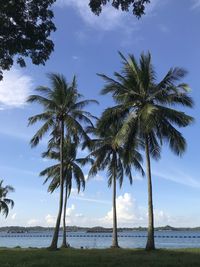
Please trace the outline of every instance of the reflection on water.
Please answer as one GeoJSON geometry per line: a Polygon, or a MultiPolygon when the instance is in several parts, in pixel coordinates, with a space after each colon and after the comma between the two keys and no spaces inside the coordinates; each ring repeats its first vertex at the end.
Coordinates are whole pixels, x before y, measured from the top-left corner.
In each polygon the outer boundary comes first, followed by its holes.
{"type": "MultiPolygon", "coordinates": [[[[0,232],[0,247],[14,247],[19,246],[24,248],[31,247],[48,247],[50,244],[52,236],[52,231],[45,231],[43,232],[15,233],[0,232]]],[[[200,247],[200,232],[192,231],[156,231],[155,234],[156,248],[187,248],[200,247]]],[[[112,237],[112,233],[97,233],[75,232],[68,232],[67,235],[68,241],[72,247],[78,248],[82,247],[87,248],[106,248],[111,246],[112,237]]],[[[146,243],[146,237],[147,233],[144,231],[125,231],[118,234],[119,238],[119,245],[124,248],[144,248],[146,243]]],[[[60,233],[59,238],[59,245],[62,240],[62,233],[60,233]]]]}

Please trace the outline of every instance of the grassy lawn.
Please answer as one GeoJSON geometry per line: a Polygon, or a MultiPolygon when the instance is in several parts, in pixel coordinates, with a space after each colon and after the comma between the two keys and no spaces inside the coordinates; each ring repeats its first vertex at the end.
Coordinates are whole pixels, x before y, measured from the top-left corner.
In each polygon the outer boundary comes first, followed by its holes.
{"type": "Polygon", "coordinates": [[[196,267],[200,266],[200,249],[171,250],[157,250],[157,251],[148,253],[143,250],[133,250],[121,249],[113,250],[109,249],[105,250],[77,250],[73,249],[61,250],[53,252],[48,251],[45,249],[0,249],[0,267],[145,267],[169,267],[173,266],[180,267],[196,267]]]}

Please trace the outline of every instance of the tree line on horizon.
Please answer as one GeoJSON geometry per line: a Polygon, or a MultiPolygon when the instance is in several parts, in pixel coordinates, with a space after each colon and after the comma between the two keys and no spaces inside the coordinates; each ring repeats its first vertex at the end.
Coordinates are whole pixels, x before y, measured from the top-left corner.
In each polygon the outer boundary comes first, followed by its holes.
{"type": "Polygon", "coordinates": [[[79,94],[76,77],[74,76],[72,82],[68,83],[63,75],[54,73],[49,74],[50,87],[40,86],[36,89],[36,93],[28,98],[28,103],[37,103],[43,108],[43,112],[29,118],[29,126],[38,122],[43,123],[30,142],[32,147],[37,146],[45,134],[49,134],[49,139],[47,149],[41,156],[54,160],[55,164],[42,171],[40,175],[45,177],[45,183],[49,183],[48,191],[52,192],[58,187],[60,191],[59,208],[54,233],[50,247],[52,250],[57,249],[60,225],[63,213],[63,240],[62,247],[67,247],[65,213],[72,186],[73,180],[76,184],[78,191],[85,188],[85,179],[81,167],[86,164],[90,165],[89,177],[95,176],[100,171],[105,170],[108,178],[108,185],[113,191],[113,228],[112,247],[118,249],[116,193],[116,182],[121,186],[125,177],[129,180],[131,185],[133,181],[133,171],[139,171],[142,175],[146,175],[148,184],[148,232],[146,249],[151,251],[155,249],[151,167],[151,158],[158,160],[161,156],[161,148],[165,142],[175,154],[179,156],[183,154],[186,148],[186,140],[178,129],[189,125],[193,122],[193,118],[184,112],[179,110],[178,107],[193,107],[193,100],[189,94],[190,90],[189,86],[181,81],[187,73],[183,68],[171,68],[161,81],[157,81],[150,53],[142,53],[138,61],[132,54],[127,58],[119,53],[122,60],[122,68],[120,72],[114,72],[114,77],[109,77],[104,74],[98,74],[106,83],[101,91],[102,95],[112,94],[115,105],[104,110],[99,119],[84,109],[91,103],[99,104],[96,100],[86,100],[79,94]],[[78,158],[78,148],[89,150],[88,156],[82,158],[78,158]],[[145,153],[146,171],[143,170],[143,150],[145,153]]]}

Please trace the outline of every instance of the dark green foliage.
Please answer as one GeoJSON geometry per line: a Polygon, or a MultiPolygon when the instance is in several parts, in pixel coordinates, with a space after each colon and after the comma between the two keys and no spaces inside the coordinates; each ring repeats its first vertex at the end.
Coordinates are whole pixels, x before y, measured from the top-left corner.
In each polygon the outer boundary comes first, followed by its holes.
{"type": "Polygon", "coordinates": [[[37,65],[42,64],[44,65],[54,48],[53,42],[49,38],[50,34],[56,29],[52,20],[53,18],[53,13],[50,6],[56,1],[54,0],[36,0],[32,1],[28,0],[1,0],[0,3],[0,74],[2,79],[2,71],[10,69],[14,63],[15,60],[22,67],[26,66],[25,59],[27,57],[31,58],[32,63],[37,65]]]}
{"type": "Polygon", "coordinates": [[[94,13],[98,15],[101,13],[102,9],[102,7],[106,5],[110,2],[114,8],[119,9],[119,8],[123,11],[129,11],[131,8],[132,13],[137,17],[140,18],[144,13],[145,15],[145,10],[146,4],[150,3],[150,0],[90,0],[90,2],[89,4],[91,9],[94,13]]]}
{"type": "Polygon", "coordinates": [[[3,184],[3,180],[1,180],[0,183],[0,213],[1,213],[7,217],[9,212],[9,205],[10,205],[12,209],[14,205],[14,201],[8,198],[7,199],[7,195],[11,192],[14,192],[14,188],[12,186],[8,185],[4,187],[3,184]]]}

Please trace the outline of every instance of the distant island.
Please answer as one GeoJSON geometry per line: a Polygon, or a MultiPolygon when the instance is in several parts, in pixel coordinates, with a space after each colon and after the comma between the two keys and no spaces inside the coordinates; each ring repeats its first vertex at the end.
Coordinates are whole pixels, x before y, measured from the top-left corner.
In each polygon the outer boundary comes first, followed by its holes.
{"type": "MultiPolygon", "coordinates": [[[[37,232],[51,231],[55,229],[52,227],[43,227],[39,226],[31,227],[11,226],[7,226],[5,227],[0,227],[0,232],[17,233],[37,232]]],[[[112,232],[112,228],[107,228],[98,226],[94,227],[87,227],[71,226],[67,226],[67,232],[80,232],[82,231],[90,233],[94,233],[98,232],[105,233],[112,232]]],[[[196,231],[200,231],[200,227],[174,227],[167,225],[166,226],[158,227],[155,228],[156,231],[192,231],[190,230],[196,231]]],[[[125,231],[147,231],[147,227],[137,227],[129,228],[126,227],[122,228],[118,228],[119,233],[120,232],[125,231]]],[[[59,229],[62,230],[62,228],[59,229]]]]}

